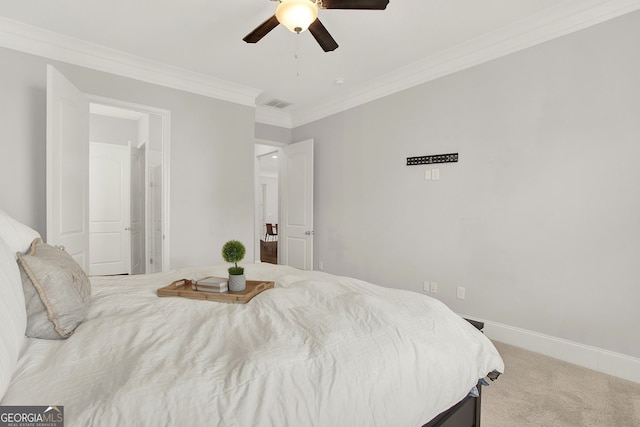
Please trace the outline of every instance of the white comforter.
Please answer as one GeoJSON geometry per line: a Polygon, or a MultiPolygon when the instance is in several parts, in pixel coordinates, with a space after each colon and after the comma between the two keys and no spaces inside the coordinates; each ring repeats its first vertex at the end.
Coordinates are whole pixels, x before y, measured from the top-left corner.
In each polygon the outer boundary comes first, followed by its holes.
{"type": "Polygon", "coordinates": [[[226,275],[226,266],[203,269],[185,269],[169,273],[121,278],[93,278],[93,302],[88,318],[69,339],[60,341],[27,339],[10,386],[1,405],[64,405],[66,426],[326,426],[330,427],[381,426],[418,427],[463,398],[478,380],[492,370],[503,371],[503,363],[492,342],[437,300],[412,292],[389,289],[348,278],[263,264],[247,266],[247,279],[276,281],[276,288],[261,293],[245,305],[156,296],[155,290],[179,279],[226,275]]]}

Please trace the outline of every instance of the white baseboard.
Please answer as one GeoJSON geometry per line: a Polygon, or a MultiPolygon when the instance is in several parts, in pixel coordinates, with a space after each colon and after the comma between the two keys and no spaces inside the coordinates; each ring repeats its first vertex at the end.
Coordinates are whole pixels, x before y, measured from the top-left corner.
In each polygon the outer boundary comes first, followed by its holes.
{"type": "MultiPolygon", "coordinates": [[[[485,324],[484,332],[490,339],[555,358],[603,373],[635,382],[640,384],[640,359],[630,356],[595,347],[519,328],[490,321],[483,320],[485,324]]],[[[463,316],[464,317],[473,319],[473,317],[463,316]]]]}

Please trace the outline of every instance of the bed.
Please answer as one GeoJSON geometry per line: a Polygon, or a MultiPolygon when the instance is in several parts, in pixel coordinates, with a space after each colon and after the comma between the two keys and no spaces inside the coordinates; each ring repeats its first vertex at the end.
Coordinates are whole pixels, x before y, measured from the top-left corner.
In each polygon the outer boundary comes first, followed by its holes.
{"type": "Polygon", "coordinates": [[[256,295],[248,304],[231,304],[172,297],[157,297],[156,290],[177,280],[226,275],[226,266],[183,268],[160,274],[117,277],[91,277],[91,300],[84,318],[67,339],[42,339],[25,337],[22,318],[12,261],[5,255],[18,247],[21,252],[33,234],[27,233],[20,239],[8,237],[0,218],[0,231],[5,230],[0,243],[0,295],[2,335],[0,389],[0,405],[63,405],[66,426],[158,425],[163,426],[403,426],[442,425],[478,425],[478,419],[447,424],[446,420],[458,405],[460,413],[479,410],[479,403],[467,395],[488,374],[504,371],[503,361],[491,342],[480,331],[436,300],[417,293],[386,288],[355,279],[267,264],[245,265],[247,279],[275,281],[275,287],[256,295]]]}

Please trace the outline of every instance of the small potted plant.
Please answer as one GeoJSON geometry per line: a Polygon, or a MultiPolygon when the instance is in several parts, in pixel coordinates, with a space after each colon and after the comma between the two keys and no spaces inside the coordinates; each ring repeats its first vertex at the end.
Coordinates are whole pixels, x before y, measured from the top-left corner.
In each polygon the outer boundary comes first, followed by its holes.
{"type": "Polygon", "coordinates": [[[234,266],[228,269],[229,275],[229,291],[243,291],[246,286],[246,280],[244,274],[244,268],[236,264],[242,260],[246,252],[244,245],[239,241],[235,240],[231,240],[226,242],[222,249],[222,255],[225,261],[230,263],[234,263],[234,266]]]}

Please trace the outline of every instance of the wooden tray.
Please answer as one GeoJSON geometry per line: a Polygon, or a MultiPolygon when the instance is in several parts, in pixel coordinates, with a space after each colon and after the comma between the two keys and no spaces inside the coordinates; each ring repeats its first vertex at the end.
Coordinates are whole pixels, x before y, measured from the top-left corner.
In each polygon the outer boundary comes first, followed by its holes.
{"type": "Polygon", "coordinates": [[[192,288],[193,280],[182,279],[172,283],[168,286],[158,289],[156,294],[160,297],[171,296],[175,296],[187,298],[223,302],[236,303],[240,303],[244,304],[248,302],[256,295],[266,290],[274,287],[275,283],[272,281],[261,281],[247,280],[245,290],[235,292],[229,291],[225,293],[216,293],[194,290],[192,288]]]}

